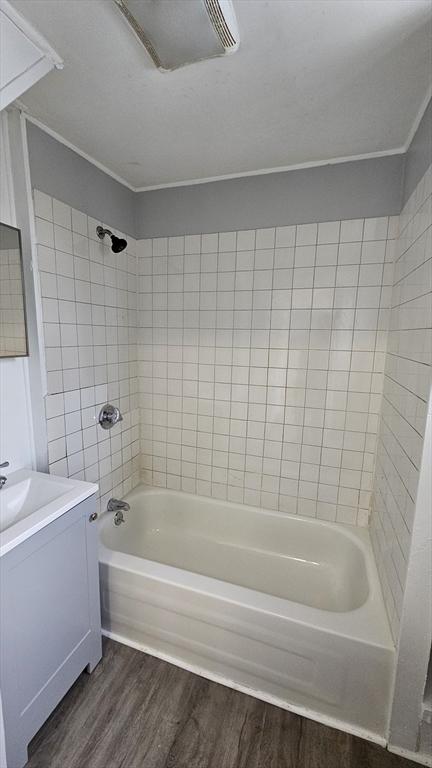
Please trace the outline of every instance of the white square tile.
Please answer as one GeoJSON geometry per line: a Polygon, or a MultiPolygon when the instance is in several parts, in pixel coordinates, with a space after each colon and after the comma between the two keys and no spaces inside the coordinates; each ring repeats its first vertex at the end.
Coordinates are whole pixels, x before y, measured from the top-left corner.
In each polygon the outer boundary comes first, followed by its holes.
{"type": "Polygon", "coordinates": [[[362,246],[361,257],[361,263],[380,263],[385,261],[386,247],[386,240],[376,241],[364,242],[362,246]]]}
{"type": "Polygon", "coordinates": [[[64,228],[71,229],[71,207],[55,199],[53,199],[53,219],[55,224],[60,226],[64,228]]]}
{"type": "Polygon", "coordinates": [[[35,216],[45,219],[49,221],[53,221],[53,213],[52,198],[46,194],[36,189],[35,189],[33,194],[34,196],[34,208],[35,216]]]}
{"type": "Polygon", "coordinates": [[[316,254],[316,250],[315,246],[307,245],[297,246],[295,249],[295,267],[313,267],[315,264],[316,254]]]}
{"type": "Polygon", "coordinates": [[[59,393],[61,394],[50,395],[46,397],[45,401],[46,415],[47,419],[49,419],[60,416],[64,413],[64,398],[63,393],[59,393]]]}
{"type": "Polygon", "coordinates": [[[72,236],[73,242],[73,252],[75,256],[79,256],[88,260],[89,256],[89,241],[87,237],[74,231],[72,236]]]}
{"type": "Polygon", "coordinates": [[[43,319],[45,323],[59,323],[59,310],[58,303],[57,299],[47,298],[42,298],[42,307],[43,319]]]}
{"type": "Polygon", "coordinates": [[[288,269],[294,267],[294,262],[295,248],[290,248],[281,247],[275,249],[274,266],[275,269],[288,269]]]}
{"type": "Polygon", "coordinates": [[[314,223],[309,224],[302,224],[297,226],[296,237],[296,246],[315,245],[317,241],[318,225],[314,223]]]}
{"type": "Polygon", "coordinates": [[[70,252],[66,253],[61,251],[56,251],[56,270],[58,275],[73,278],[74,274],[74,262],[73,257],[70,252]]]}
{"type": "Polygon", "coordinates": [[[157,238],[153,239],[153,257],[167,256],[168,252],[168,239],[165,237],[161,238],[157,238]]]}
{"type": "Polygon", "coordinates": [[[341,242],[339,246],[338,255],[338,265],[350,265],[359,264],[361,259],[361,242],[353,242],[343,243],[341,242]]]}
{"type": "Polygon", "coordinates": [[[381,217],[379,218],[373,218],[365,219],[364,224],[363,238],[365,241],[376,240],[386,240],[387,236],[388,226],[388,217],[381,217]]]}
{"type": "Polygon", "coordinates": [[[253,250],[255,247],[255,230],[249,230],[245,231],[237,231],[237,251],[249,250],[253,250]]]}
{"type": "Polygon", "coordinates": [[[364,219],[351,219],[347,220],[341,221],[340,236],[340,243],[353,242],[357,242],[362,241],[363,237],[364,219]]]}
{"type": "Polygon", "coordinates": [[[184,236],[177,236],[173,237],[168,237],[168,255],[182,255],[184,252],[184,236]]]}
{"type": "Polygon", "coordinates": [[[56,440],[65,436],[65,420],[63,415],[59,415],[59,416],[52,418],[47,419],[47,435],[48,441],[56,440]]]}
{"type": "Polygon", "coordinates": [[[40,218],[35,218],[36,228],[36,234],[37,244],[44,245],[50,248],[54,248],[54,228],[52,223],[44,219],[40,218]]]}
{"type": "Polygon", "coordinates": [[[75,232],[87,237],[88,233],[88,219],[86,214],[73,208],[71,212],[72,216],[72,230],[75,232]]]}
{"type": "Polygon", "coordinates": [[[55,300],[58,296],[57,283],[57,278],[55,274],[41,272],[40,275],[41,297],[54,298],[55,300]]]}
{"type": "Polygon", "coordinates": [[[48,456],[50,465],[62,459],[66,456],[66,443],[64,437],[60,437],[60,438],[53,440],[48,443],[48,456]]]}
{"type": "Polygon", "coordinates": [[[349,265],[345,266],[338,266],[336,272],[336,286],[345,287],[355,286],[359,284],[358,283],[359,267],[355,265],[349,265]]]}
{"type": "Polygon", "coordinates": [[[72,235],[71,230],[54,224],[54,242],[56,250],[63,251],[69,254],[73,254],[72,235]]]}
{"type": "Polygon", "coordinates": [[[323,245],[317,245],[315,264],[316,262],[316,266],[323,266],[336,265],[338,262],[338,244],[325,244],[323,245]]]}
{"type": "Polygon", "coordinates": [[[65,413],[69,413],[74,411],[78,411],[81,408],[80,391],[78,390],[73,391],[65,392],[64,397],[65,413]]]}
{"type": "Polygon", "coordinates": [[[62,276],[57,277],[57,292],[58,298],[71,301],[75,301],[75,286],[73,278],[62,276]]]}
{"type": "Polygon", "coordinates": [[[56,268],[55,251],[51,248],[42,245],[38,245],[37,254],[38,269],[42,272],[49,272],[54,273],[56,272],[56,268]]]}
{"type": "Polygon", "coordinates": [[[275,228],[267,228],[265,229],[260,229],[256,230],[256,234],[255,249],[271,249],[275,247],[275,228]]]}
{"type": "Polygon", "coordinates": [[[282,248],[295,247],[296,226],[284,226],[282,227],[277,227],[276,230],[275,244],[276,248],[282,248]]]}
{"type": "Polygon", "coordinates": [[[232,252],[236,250],[237,233],[235,232],[225,232],[219,233],[218,242],[218,248],[219,252],[232,252]]]}
{"type": "Polygon", "coordinates": [[[317,240],[318,244],[324,244],[337,243],[339,242],[340,228],[340,221],[331,221],[329,222],[325,222],[319,223],[318,228],[318,238],[317,240]]]}
{"type": "Polygon", "coordinates": [[[67,461],[66,459],[62,459],[49,464],[49,472],[55,476],[68,477],[67,461]]]}
{"type": "Polygon", "coordinates": [[[59,324],[55,323],[44,323],[44,341],[46,347],[56,347],[60,346],[60,328],[59,324]]]}
{"type": "Polygon", "coordinates": [[[368,264],[360,266],[359,277],[359,286],[373,286],[380,285],[382,280],[383,272],[383,264],[368,264]]]}
{"type": "Polygon", "coordinates": [[[399,216],[390,216],[388,222],[388,235],[387,235],[389,239],[397,238],[399,233],[399,216]]]}
{"type": "Polygon", "coordinates": [[[185,238],[185,254],[199,254],[201,249],[201,235],[186,235],[185,238]]]}
{"type": "Polygon", "coordinates": [[[205,234],[201,235],[201,253],[216,253],[218,250],[218,233],[213,233],[209,234],[205,234]]]}

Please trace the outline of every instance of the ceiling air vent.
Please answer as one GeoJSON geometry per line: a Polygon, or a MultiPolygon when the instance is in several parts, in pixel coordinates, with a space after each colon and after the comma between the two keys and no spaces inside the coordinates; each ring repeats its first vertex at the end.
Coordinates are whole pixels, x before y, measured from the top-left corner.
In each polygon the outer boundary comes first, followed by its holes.
{"type": "Polygon", "coordinates": [[[219,38],[220,42],[224,49],[223,53],[227,52],[231,49],[237,50],[239,44],[238,37],[238,31],[234,14],[234,10],[231,3],[220,3],[219,0],[205,0],[206,8],[215,31],[219,38]],[[233,34],[234,28],[237,34],[236,39],[233,34]],[[229,22],[231,22],[232,29],[230,29],[229,22]]]}
{"type": "Polygon", "coordinates": [[[162,70],[172,70],[194,62],[235,52],[239,46],[239,33],[232,0],[166,0],[114,0],[140,41],[146,48],[156,66],[162,70]]]}

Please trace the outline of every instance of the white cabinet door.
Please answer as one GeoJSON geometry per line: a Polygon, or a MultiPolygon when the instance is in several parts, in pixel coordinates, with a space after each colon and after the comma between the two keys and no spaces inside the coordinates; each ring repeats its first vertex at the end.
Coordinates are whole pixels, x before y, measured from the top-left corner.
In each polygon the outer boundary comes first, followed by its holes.
{"type": "Polygon", "coordinates": [[[0,676],[5,734],[6,764],[9,768],[23,768],[27,760],[27,746],[29,742],[83,670],[92,671],[101,657],[101,640],[98,562],[98,530],[94,521],[95,497],[90,497],[26,540],[2,557],[0,561],[0,676]]]}

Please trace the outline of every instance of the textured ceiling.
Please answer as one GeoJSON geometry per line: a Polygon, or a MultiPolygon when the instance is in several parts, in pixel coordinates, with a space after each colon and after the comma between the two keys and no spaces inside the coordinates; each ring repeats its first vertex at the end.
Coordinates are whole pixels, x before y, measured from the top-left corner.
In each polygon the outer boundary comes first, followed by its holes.
{"type": "Polygon", "coordinates": [[[195,64],[167,74],[157,70],[111,0],[14,0],[13,5],[42,33],[65,60],[64,70],[52,72],[21,98],[33,116],[137,188],[248,172],[398,149],[404,145],[429,87],[431,67],[431,3],[425,0],[234,0],[242,40],[238,54],[195,64]]]}

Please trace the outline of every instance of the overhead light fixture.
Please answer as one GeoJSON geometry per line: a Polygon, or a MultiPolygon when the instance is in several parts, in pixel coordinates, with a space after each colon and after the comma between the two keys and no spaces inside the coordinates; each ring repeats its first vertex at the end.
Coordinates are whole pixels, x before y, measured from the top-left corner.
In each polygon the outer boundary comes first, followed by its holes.
{"type": "Polygon", "coordinates": [[[232,0],[114,0],[139,39],[144,45],[157,67],[162,70],[174,70],[187,64],[235,52],[239,46],[239,32],[232,0]]]}

